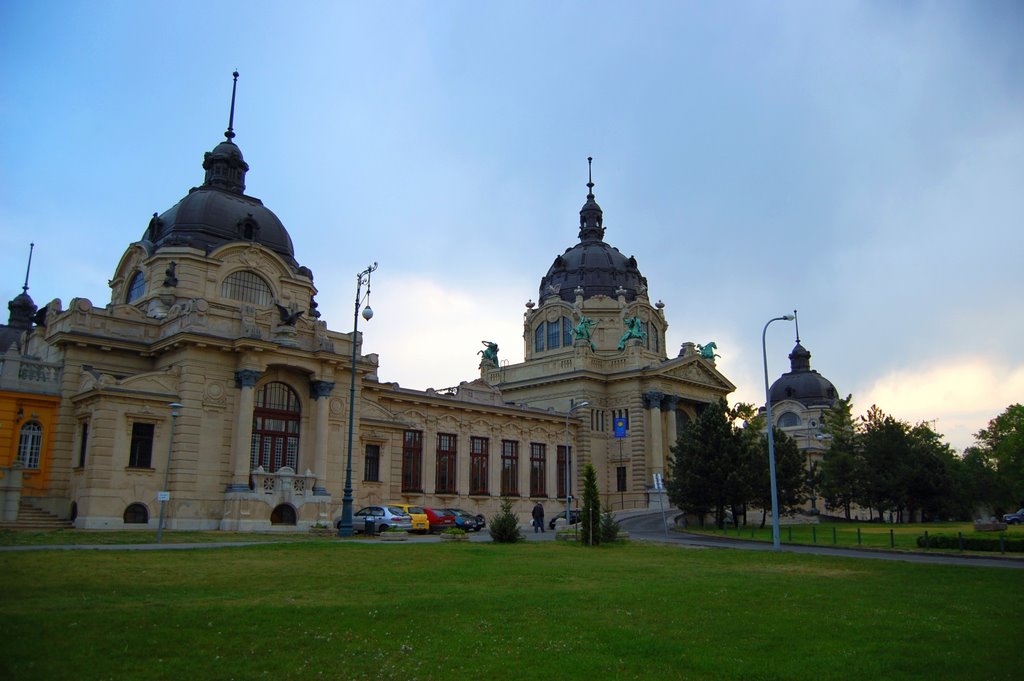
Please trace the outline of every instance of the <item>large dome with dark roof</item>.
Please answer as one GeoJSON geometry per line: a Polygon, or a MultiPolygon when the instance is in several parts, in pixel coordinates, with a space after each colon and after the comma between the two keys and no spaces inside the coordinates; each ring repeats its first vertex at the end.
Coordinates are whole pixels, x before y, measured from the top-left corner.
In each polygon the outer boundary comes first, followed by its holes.
{"type": "Polygon", "coordinates": [[[788,400],[797,401],[806,407],[821,406],[830,407],[836,400],[838,396],[835,388],[831,382],[810,367],[811,354],[798,341],[789,357],[791,361],[791,371],[784,374],[772,384],[769,393],[772,404],[788,400]]]}
{"type": "Polygon", "coordinates": [[[258,199],[245,194],[245,175],[249,168],[239,148],[233,141],[234,90],[233,90],[231,113],[225,139],[204,156],[203,167],[206,172],[204,184],[194,188],[174,206],[160,215],[154,215],[143,238],[155,251],[164,246],[183,245],[210,251],[230,242],[247,241],[260,244],[281,255],[293,268],[297,268],[292,240],[279,218],[258,199]]]}
{"type": "Polygon", "coordinates": [[[601,294],[615,299],[622,289],[627,301],[634,301],[638,293],[646,289],[647,282],[640,272],[635,258],[625,256],[616,248],[604,242],[603,211],[597,203],[592,190],[594,185],[591,179],[587,184],[589,191],[586,202],[580,211],[580,242],[557,257],[540,283],[539,296],[541,301],[555,294],[568,303],[575,301],[575,289],[582,288],[584,300],[601,294]]]}

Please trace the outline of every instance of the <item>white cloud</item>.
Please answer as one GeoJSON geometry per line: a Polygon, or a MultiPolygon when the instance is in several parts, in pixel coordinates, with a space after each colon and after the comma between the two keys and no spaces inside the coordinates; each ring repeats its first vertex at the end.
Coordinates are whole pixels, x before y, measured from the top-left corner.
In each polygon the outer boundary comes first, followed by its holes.
{"type": "Polygon", "coordinates": [[[1012,366],[1001,365],[987,358],[959,359],[926,367],[890,373],[876,380],[857,401],[856,412],[864,412],[872,403],[896,417],[913,423],[935,420],[934,428],[945,435],[949,443],[959,451],[973,443],[973,435],[1012,403],[1019,402],[1024,394],[1024,365],[1012,366]]]}

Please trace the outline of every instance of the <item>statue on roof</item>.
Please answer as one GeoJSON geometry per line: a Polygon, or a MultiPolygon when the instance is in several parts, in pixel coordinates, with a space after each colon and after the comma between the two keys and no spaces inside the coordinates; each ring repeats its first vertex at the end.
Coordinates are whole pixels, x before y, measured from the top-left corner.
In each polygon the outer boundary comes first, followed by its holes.
{"type": "Polygon", "coordinates": [[[594,348],[591,338],[591,329],[599,323],[595,320],[591,319],[584,315],[581,315],[580,319],[574,328],[575,339],[578,341],[581,340],[589,342],[592,349],[594,348]]]}
{"type": "Polygon", "coordinates": [[[625,325],[626,329],[619,341],[617,349],[621,351],[625,349],[627,342],[631,339],[637,339],[644,342],[648,336],[644,328],[644,323],[636,316],[625,319],[625,325]]]}
{"type": "Polygon", "coordinates": [[[716,342],[712,341],[705,345],[697,344],[696,347],[702,358],[709,360],[713,362],[715,358],[719,358],[722,357],[714,352],[717,348],[716,342]]]}
{"type": "Polygon", "coordinates": [[[498,358],[498,352],[499,348],[497,344],[491,341],[483,340],[482,343],[485,347],[485,349],[477,352],[481,355],[481,367],[488,365],[492,365],[496,368],[499,367],[498,358]]]}

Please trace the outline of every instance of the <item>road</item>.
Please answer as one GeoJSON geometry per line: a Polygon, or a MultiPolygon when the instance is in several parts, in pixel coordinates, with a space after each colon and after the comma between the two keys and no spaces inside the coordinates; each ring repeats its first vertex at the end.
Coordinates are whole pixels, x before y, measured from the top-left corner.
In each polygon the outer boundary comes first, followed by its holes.
{"type": "MultiPolygon", "coordinates": [[[[763,551],[771,551],[773,547],[769,543],[722,537],[712,537],[667,530],[661,511],[637,511],[617,515],[617,519],[622,529],[628,532],[631,539],[654,542],[683,547],[763,551]]],[[[820,546],[790,545],[782,544],[780,551],[789,553],[821,555],[934,564],[995,567],[1017,569],[1024,569],[1024,558],[1004,556],[982,557],[984,556],[891,551],[820,546]]],[[[667,514],[670,525],[673,514],[667,514]]]]}

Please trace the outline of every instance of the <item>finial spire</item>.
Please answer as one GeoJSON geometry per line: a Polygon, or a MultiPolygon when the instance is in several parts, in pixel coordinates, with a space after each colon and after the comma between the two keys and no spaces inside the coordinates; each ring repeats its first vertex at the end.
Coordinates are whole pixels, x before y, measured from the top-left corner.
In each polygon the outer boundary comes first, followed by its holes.
{"type": "Polygon", "coordinates": [[[34,249],[34,243],[30,243],[30,252],[26,271],[25,282],[23,286],[23,293],[27,293],[29,286],[28,286],[30,270],[31,266],[32,256],[34,249]]]}
{"type": "Polygon", "coordinates": [[[588,156],[588,181],[587,185],[588,189],[588,198],[592,199],[594,198],[593,191],[594,184],[592,181],[592,157],[588,156]]]}
{"type": "Polygon", "coordinates": [[[233,73],[233,78],[232,93],[228,127],[225,133],[225,136],[228,141],[232,140],[235,136],[233,129],[233,120],[235,105],[235,100],[238,76],[240,75],[236,69],[233,73]]]}
{"type": "Polygon", "coordinates": [[[800,342],[799,329],[799,325],[797,311],[798,310],[794,309],[794,317],[796,333],[796,343],[799,344],[800,342]]]}

